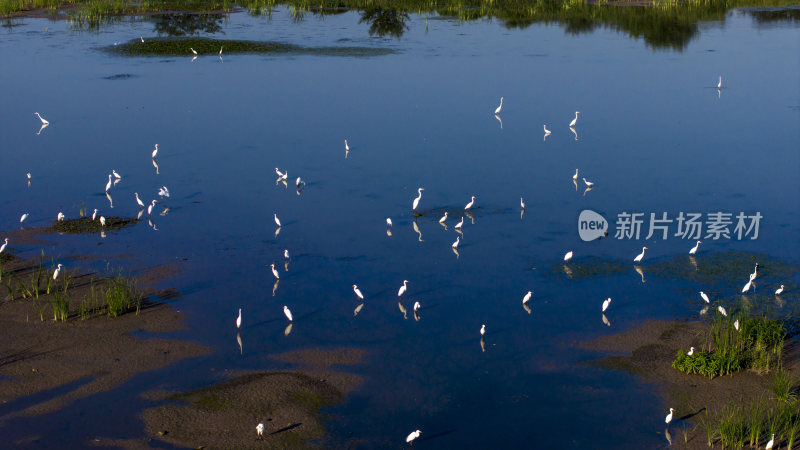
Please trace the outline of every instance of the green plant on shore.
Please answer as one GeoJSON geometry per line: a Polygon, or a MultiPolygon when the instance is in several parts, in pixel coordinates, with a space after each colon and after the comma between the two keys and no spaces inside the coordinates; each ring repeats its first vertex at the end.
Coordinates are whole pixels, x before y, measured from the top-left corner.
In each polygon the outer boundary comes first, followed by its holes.
{"type": "Polygon", "coordinates": [[[124,277],[121,274],[108,281],[105,292],[105,301],[107,306],[108,314],[115,317],[127,312],[134,311],[138,314],[141,306],[141,296],[138,292],[132,280],[124,277]]]}

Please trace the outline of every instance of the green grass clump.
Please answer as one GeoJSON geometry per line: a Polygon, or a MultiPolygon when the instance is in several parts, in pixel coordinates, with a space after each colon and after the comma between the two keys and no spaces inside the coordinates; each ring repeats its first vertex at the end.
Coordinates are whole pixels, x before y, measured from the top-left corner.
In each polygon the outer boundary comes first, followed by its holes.
{"type": "Polygon", "coordinates": [[[771,400],[760,397],[746,405],[742,399],[727,404],[713,417],[707,410],[700,423],[706,432],[709,446],[719,443],[722,448],[742,448],[746,446],[758,448],[764,445],[774,434],[775,438],[774,448],[792,448],[800,432],[800,405],[796,397],[785,400],[776,398],[771,400]]]}
{"type": "Polygon", "coordinates": [[[108,281],[105,291],[105,297],[108,313],[111,317],[116,317],[125,313],[135,311],[138,315],[141,305],[141,297],[138,293],[132,280],[119,275],[108,281]]]}
{"type": "Polygon", "coordinates": [[[739,328],[734,327],[737,320],[719,315],[711,325],[705,350],[699,351],[690,356],[683,350],[679,351],[672,367],[685,373],[698,374],[712,378],[716,376],[727,375],[743,370],[752,370],[762,373],[778,367],[780,363],[785,335],[783,324],[766,318],[752,318],[738,317],[739,328]]]}

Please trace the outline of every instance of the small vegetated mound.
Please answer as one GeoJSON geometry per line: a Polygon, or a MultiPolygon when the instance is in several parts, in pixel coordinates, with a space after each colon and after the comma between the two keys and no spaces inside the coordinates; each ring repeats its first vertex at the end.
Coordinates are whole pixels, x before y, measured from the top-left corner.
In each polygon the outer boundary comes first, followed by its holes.
{"type": "Polygon", "coordinates": [[[326,47],[307,47],[279,42],[236,40],[223,40],[203,38],[164,38],[162,39],[148,39],[142,42],[138,39],[107,48],[110,52],[125,56],[194,56],[190,49],[194,49],[199,55],[218,55],[222,46],[223,55],[234,54],[312,55],[333,56],[366,57],[385,55],[395,53],[393,49],[383,48],[346,46],[326,47]]]}
{"type": "Polygon", "coordinates": [[[727,317],[720,315],[714,320],[708,332],[707,341],[704,349],[696,350],[691,356],[684,350],[679,350],[672,367],[685,373],[702,375],[712,378],[716,376],[727,375],[743,370],[750,370],[763,373],[779,367],[786,333],[783,325],[777,321],[765,318],[727,317]]]}
{"type": "Polygon", "coordinates": [[[52,227],[53,231],[60,233],[79,234],[88,234],[120,229],[130,225],[134,225],[140,221],[135,218],[126,218],[113,216],[105,218],[105,225],[102,225],[98,218],[93,220],[89,217],[84,217],[55,222],[52,227]]]}

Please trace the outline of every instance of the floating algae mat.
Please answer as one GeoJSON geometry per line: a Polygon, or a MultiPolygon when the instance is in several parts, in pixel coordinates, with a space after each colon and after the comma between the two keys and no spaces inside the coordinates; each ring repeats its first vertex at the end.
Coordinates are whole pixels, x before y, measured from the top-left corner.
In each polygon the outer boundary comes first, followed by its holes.
{"type": "Polygon", "coordinates": [[[200,38],[166,38],[162,39],[147,39],[143,43],[139,39],[107,48],[110,52],[125,56],[193,56],[190,49],[194,49],[200,56],[207,55],[218,55],[222,46],[223,56],[231,54],[305,55],[363,57],[380,56],[395,53],[393,49],[381,48],[343,46],[331,47],[307,47],[284,43],[263,41],[227,40],[220,40],[200,38]]]}
{"type": "Polygon", "coordinates": [[[105,226],[101,225],[99,220],[93,220],[87,216],[79,219],[74,219],[56,222],[52,228],[53,232],[75,234],[98,233],[104,231],[116,230],[131,225],[138,223],[138,219],[133,218],[111,217],[105,218],[105,226]]]}

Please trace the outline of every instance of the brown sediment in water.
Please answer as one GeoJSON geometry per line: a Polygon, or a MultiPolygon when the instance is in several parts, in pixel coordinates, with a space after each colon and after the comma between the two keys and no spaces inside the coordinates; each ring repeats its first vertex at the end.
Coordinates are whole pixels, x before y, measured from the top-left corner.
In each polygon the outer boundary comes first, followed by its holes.
{"type": "Polygon", "coordinates": [[[81,316],[78,312],[82,300],[89,296],[92,286],[102,286],[110,279],[94,274],[78,273],[64,268],[50,294],[46,294],[46,282],[53,276],[50,267],[43,271],[41,289],[38,297],[21,298],[20,291],[9,292],[6,286],[9,280],[30,284],[32,275],[38,270],[39,262],[17,258],[3,263],[0,298],[0,401],[10,412],[0,417],[0,423],[13,417],[28,416],[57,411],[82,398],[112,389],[139,373],[164,367],[182,359],[206,354],[210,350],[198,344],[153,336],[143,340],[129,335],[133,332],[159,333],[179,330],[184,327],[182,315],[164,304],[151,301],[145,296],[141,298],[138,311],[129,307],[115,318],[99,308],[81,316]],[[69,303],[69,313],[65,320],[55,321],[52,306],[56,300],[54,290],[62,288],[66,277],[71,279],[65,300],[69,303]],[[65,389],[33,401],[26,397],[60,387],[65,389]],[[12,407],[15,401],[21,401],[19,408],[12,407]]]}
{"type": "MultiPolygon", "coordinates": [[[[717,412],[732,402],[751,403],[761,397],[769,399],[772,394],[770,384],[773,379],[772,374],[762,374],[746,371],[711,379],[700,375],[683,373],[671,367],[679,350],[687,351],[692,346],[698,349],[705,344],[709,325],[697,322],[674,321],[648,321],[636,328],[613,335],[602,336],[592,341],[580,343],[580,347],[584,349],[616,353],[588,363],[599,367],[630,372],[656,385],[665,402],[665,417],[670,407],[675,409],[675,421],[671,424],[675,439],[681,434],[679,443],[682,448],[708,448],[705,432],[700,425],[700,415],[708,411],[717,412]],[[685,443],[681,432],[686,430],[687,438],[685,443]]],[[[784,350],[784,367],[796,376],[800,373],[800,361],[796,344],[788,343],[784,350]]]]}
{"type": "Polygon", "coordinates": [[[143,414],[148,436],[174,445],[199,448],[299,448],[314,447],[311,441],[325,438],[324,416],[320,409],[340,403],[361,381],[359,377],[333,368],[336,366],[357,364],[364,358],[365,350],[344,348],[331,350],[314,349],[285,353],[268,357],[275,366],[277,362],[297,365],[293,370],[275,370],[229,374],[229,378],[216,384],[185,393],[150,393],[147,398],[165,400],[169,403],[146,410],[143,414]],[[259,422],[265,425],[263,437],[257,437],[256,426],[259,422]]]}

